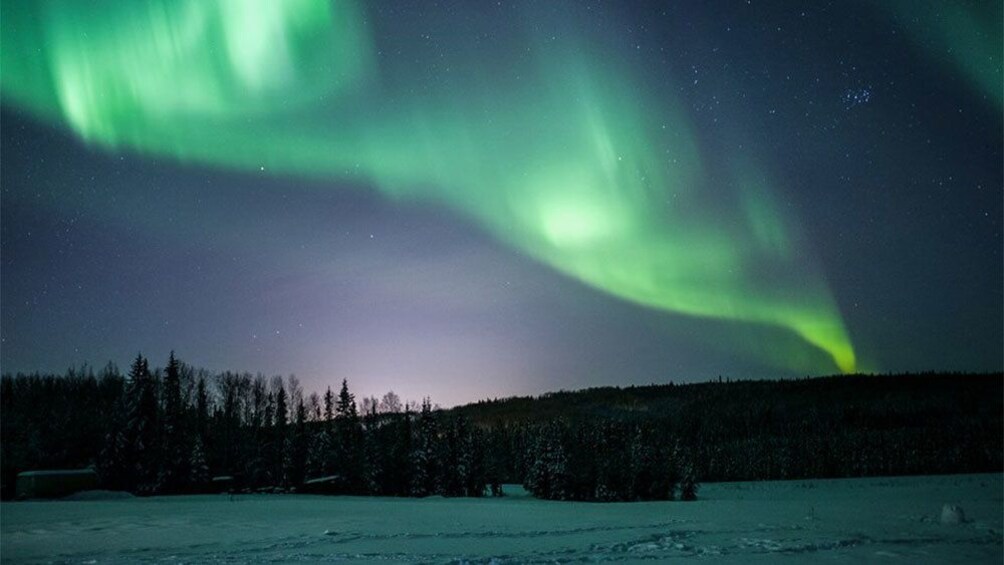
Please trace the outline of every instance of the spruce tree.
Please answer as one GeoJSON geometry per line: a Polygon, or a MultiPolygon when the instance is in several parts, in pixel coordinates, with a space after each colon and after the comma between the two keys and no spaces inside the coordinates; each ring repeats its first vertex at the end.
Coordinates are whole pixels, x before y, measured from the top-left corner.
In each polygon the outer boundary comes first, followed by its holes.
{"type": "Polygon", "coordinates": [[[342,385],[338,396],[336,408],[336,418],[341,418],[345,420],[358,418],[357,408],[354,395],[349,392],[347,380],[343,379],[342,385]]]}
{"type": "Polygon", "coordinates": [[[410,493],[414,496],[428,496],[437,492],[439,479],[438,474],[438,461],[436,451],[436,446],[438,438],[438,425],[434,414],[431,409],[431,402],[429,398],[424,398],[422,404],[421,411],[419,417],[416,441],[412,453],[412,462],[413,476],[410,493]]]}
{"type": "Polygon", "coordinates": [[[187,466],[189,455],[185,446],[184,414],[181,395],[180,365],[172,350],[165,370],[163,384],[163,400],[162,451],[163,463],[159,479],[160,491],[175,492],[184,487],[188,480],[187,466]]]}
{"type": "Polygon", "coordinates": [[[126,440],[128,444],[128,459],[131,463],[132,471],[130,486],[142,493],[152,493],[155,489],[160,467],[158,401],[157,378],[150,373],[147,361],[140,353],[131,366],[129,377],[129,396],[130,400],[127,423],[126,440]]]}
{"type": "Polygon", "coordinates": [[[335,458],[337,454],[337,436],[334,419],[335,402],[334,401],[334,395],[329,385],[326,390],[323,399],[324,422],[322,428],[322,432],[323,438],[318,441],[318,456],[320,464],[320,470],[317,475],[329,475],[335,472],[336,468],[335,462],[335,458]]]}
{"type": "Polygon", "coordinates": [[[336,442],[336,458],[335,463],[338,474],[342,477],[344,487],[348,492],[358,494],[364,491],[363,437],[361,424],[354,397],[348,390],[347,380],[343,380],[342,386],[337,399],[335,419],[337,433],[336,442]]]}
{"type": "Polygon", "coordinates": [[[333,420],[334,416],[334,396],[329,385],[326,390],[323,399],[324,420],[329,422],[333,420]]]}

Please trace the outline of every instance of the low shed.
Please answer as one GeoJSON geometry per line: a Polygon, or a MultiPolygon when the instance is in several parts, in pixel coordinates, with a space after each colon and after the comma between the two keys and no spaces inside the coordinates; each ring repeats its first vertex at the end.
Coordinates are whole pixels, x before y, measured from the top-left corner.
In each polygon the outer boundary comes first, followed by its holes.
{"type": "Polygon", "coordinates": [[[98,475],[93,469],[79,469],[75,470],[41,470],[18,473],[16,485],[16,498],[54,498],[66,496],[80,491],[97,489],[98,485],[98,475]]]}
{"type": "Polygon", "coordinates": [[[319,494],[337,494],[344,490],[344,479],[339,475],[328,476],[310,479],[305,481],[297,490],[298,493],[319,494]]]}
{"type": "Polygon", "coordinates": [[[236,484],[234,477],[229,475],[227,476],[216,476],[211,479],[210,484],[211,492],[218,493],[234,492],[236,484]]]}

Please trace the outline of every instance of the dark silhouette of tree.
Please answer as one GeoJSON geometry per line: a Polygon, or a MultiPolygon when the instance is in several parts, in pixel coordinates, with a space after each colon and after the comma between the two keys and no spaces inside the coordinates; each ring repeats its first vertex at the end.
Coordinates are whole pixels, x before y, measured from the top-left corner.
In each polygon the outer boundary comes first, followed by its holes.
{"type": "MultiPolygon", "coordinates": [[[[242,428],[242,406],[244,402],[246,384],[244,378],[238,374],[226,372],[219,376],[217,383],[219,398],[212,420],[213,440],[211,445],[219,447],[215,458],[210,457],[210,465],[221,473],[232,476],[241,474],[247,463],[247,454],[242,448],[246,431],[242,428]]],[[[249,478],[253,481],[264,479],[264,473],[253,473],[249,478]]]]}
{"type": "Polygon", "coordinates": [[[450,497],[466,496],[471,472],[470,448],[468,430],[468,422],[462,416],[447,420],[444,440],[441,444],[439,460],[450,463],[440,466],[439,494],[450,497]]]}
{"type": "Polygon", "coordinates": [[[486,468],[483,431],[479,427],[473,426],[465,416],[457,416],[457,421],[461,423],[461,445],[460,460],[464,473],[462,477],[464,488],[463,496],[472,497],[481,497],[485,495],[487,487],[487,468],[486,468]]]}
{"type": "Polygon", "coordinates": [[[483,440],[485,464],[485,481],[488,486],[491,496],[496,497],[503,496],[502,482],[506,472],[504,463],[505,459],[503,453],[505,446],[505,429],[501,426],[496,425],[486,434],[483,440]]]}
{"type": "Polygon", "coordinates": [[[596,430],[596,436],[597,481],[595,491],[595,499],[603,501],[618,501],[631,499],[630,456],[627,449],[629,442],[622,425],[612,420],[604,420],[596,430]]]}
{"type": "Polygon", "coordinates": [[[335,449],[335,470],[342,480],[343,489],[347,492],[361,495],[366,489],[364,473],[363,432],[361,423],[354,397],[348,390],[347,380],[343,380],[336,404],[335,419],[336,436],[335,449]]]}
{"type": "Polygon", "coordinates": [[[402,410],[402,403],[399,396],[392,391],[388,391],[380,400],[378,408],[379,412],[384,413],[400,413],[402,410]]]}
{"type": "Polygon", "coordinates": [[[135,488],[133,473],[134,469],[133,455],[127,429],[127,419],[128,409],[127,400],[124,395],[116,404],[113,410],[113,417],[100,455],[98,468],[105,483],[109,488],[117,490],[127,490],[135,488]]]}
{"type": "Polygon", "coordinates": [[[129,375],[129,403],[126,433],[127,454],[126,458],[133,470],[130,486],[142,494],[156,491],[161,461],[158,394],[158,378],[150,372],[147,360],[138,354],[131,367],[129,375]]]}
{"type": "Polygon", "coordinates": [[[412,462],[413,476],[411,492],[413,496],[428,496],[439,491],[437,443],[439,439],[439,427],[431,407],[431,402],[429,398],[425,398],[422,402],[421,412],[419,416],[417,438],[412,453],[412,462]]]}
{"type": "Polygon", "coordinates": [[[211,478],[202,438],[196,435],[193,442],[191,453],[189,460],[189,483],[195,492],[205,492],[211,478]]]}
{"type": "Polygon", "coordinates": [[[397,429],[392,440],[390,455],[390,466],[389,481],[391,485],[391,494],[398,496],[408,496],[413,492],[414,473],[412,453],[413,449],[413,433],[412,420],[413,414],[410,408],[406,406],[402,417],[397,420],[397,429]]]}
{"type": "Polygon", "coordinates": [[[562,500],[568,498],[568,471],[564,445],[562,425],[557,422],[552,422],[537,430],[537,441],[531,459],[524,485],[526,489],[539,498],[562,500]]]}
{"type": "MultiPolygon", "coordinates": [[[[269,381],[262,375],[258,375],[253,379],[243,374],[240,379],[243,385],[237,389],[243,392],[247,389],[249,406],[245,406],[245,416],[239,442],[250,436],[252,443],[246,451],[241,450],[240,461],[234,468],[244,470],[249,483],[256,485],[274,485],[275,459],[282,456],[276,451],[275,440],[275,430],[273,426],[275,409],[275,397],[270,389],[269,381]]],[[[244,401],[238,404],[245,405],[244,401]]]]}
{"type": "Polygon", "coordinates": [[[387,456],[383,449],[388,446],[384,437],[386,433],[386,427],[379,425],[377,407],[376,403],[369,403],[363,418],[363,423],[365,431],[362,444],[363,453],[361,490],[367,493],[382,494],[391,494],[386,474],[390,472],[387,456]]]}
{"type": "Polygon", "coordinates": [[[216,475],[229,475],[235,491],[309,490],[315,492],[417,496],[482,496],[489,490],[500,495],[502,482],[521,482],[540,498],[605,501],[690,499],[698,495],[699,481],[777,479],[928,473],[999,472],[1002,467],[1002,375],[938,374],[826,378],[782,381],[728,381],[700,384],[598,389],[481,402],[449,410],[435,409],[427,398],[416,415],[407,403],[402,413],[372,402],[363,422],[346,381],[338,394],[311,395],[307,403],[297,382],[248,373],[194,371],[171,355],[165,368],[152,371],[142,354],[133,361],[126,379],[110,364],[97,374],[86,365],[58,375],[4,375],[0,382],[0,494],[10,498],[19,471],[96,466],[104,488],[127,489],[139,494],[202,492],[216,475]],[[306,479],[332,477],[306,486],[306,479]]]}
{"type": "Polygon", "coordinates": [[[336,468],[334,458],[338,442],[335,418],[335,401],[333,393],[329,385],[326,390],[323,399],[324,422],[321,433],[324,437],[318,440],[319,445],[316,447],[319,451],[317,457],[320,469],[317,475],[329,475],[335,472],[336,468]]]}
{"type": "Polygon", "coordinates": [[[323,401],[324,403],[324,420],[328,422],[332,421],[334,417],[334,396],[329,385],[329,387],[326,390],[323,401]]]}
{"type": "Polygon", "coordinates": [[[307,411],[301,396],[297,402],[295,412],[295,420],[293,431],[288,438],[286,451],[288,460],[284,484],[295,487],[303,483],[306,473],[309,444],[310,440],[307,429],[307,411]]]}
{"type": "Polygon", "coordinates": [[[329,461],[332,448],[330,439],[331,435],[328,422],[322,421],[315,424],[312,428],[308,428],[307,433],[308,446],[305,475],[306,479],[313,479],[320,478],[327,475],[329,471],[329,461]]]}
{"type": "Polygon", "coordinates": [[[195,412],[195,440],[200,441],[204,446],[209,435],[208,431],[209,423],[209,398],[205,378],[200,376],[197,382],[196,389],[195,412]]]}
{"type": "Polygon", "coordinates": [[[182,404],[181,383],[181,367],[172,350],[164,372],[163,387],[162,456],[162,467],[159,478],[159,492],[176,492],[185,489],[189,477],[188,464],[190,456],[185,425],[185,412],[182,404]]]}

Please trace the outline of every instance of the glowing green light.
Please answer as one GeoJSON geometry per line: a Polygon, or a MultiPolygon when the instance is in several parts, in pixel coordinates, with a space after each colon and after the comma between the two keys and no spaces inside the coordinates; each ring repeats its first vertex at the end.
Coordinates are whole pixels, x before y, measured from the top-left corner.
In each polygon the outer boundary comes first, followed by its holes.
{"type": "Polygon", "coordinates": [[[915,2],[910,0],[876,1],[877,6],[889,11],[922,49],[926,50],[931,61],[937,65],[949,64],[976,89],[982,92],[999,112],[1004,106],[1004,73],[1001,68],[1004,54],[1004,27],[1000,24],[1004,18],[1004,4],[998,0],[994,1],[968,3],[964,2],[940,1],[915,2]]]}
{"type": "MultiPolygon", "coordinates": [[[[457,83],[424,83],[404,70],[392,84],[420,83],[428,89],[383,86],[360,8],[350,2],[235,0],[231,2],[136,2],[95,7],[74,2],[45,4],[45,9],[3,7],[3,95],[5,100],[70,127],[85,140],[104,146],[252,170],[359,180],[390,198],[437,202],[475,220],[497,238],[583,283],[638,304],[688,315],[784,327],[829,356],[842,371],[855,369],[855,354],[829,290],[769,195],[768,183],[749,166],[732,175],[732,207],[710,206],[702,188],[706,178],[687,120],[663,92],[656,105],[633,87],[628,72],[616,70],[584,42],[567,51],[540,55],[518,82],[492,80],[493,72],[474,73],[457,83]]],[[[480,64],[475,52],[468,55],[471,68],[480,64]]],[[[769,359],[785,364],[776,350],[769,359]]]]}

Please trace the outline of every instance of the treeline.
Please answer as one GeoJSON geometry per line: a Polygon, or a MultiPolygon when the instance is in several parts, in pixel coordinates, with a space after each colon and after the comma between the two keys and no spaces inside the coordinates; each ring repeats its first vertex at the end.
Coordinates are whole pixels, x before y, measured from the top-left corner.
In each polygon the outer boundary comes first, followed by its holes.
{"type": "Polygon", "coordinates": [[[528,424],[517,429],[528,449],[514,451],[513,456],[525,465],[522,471],[524,487],[537,497],[546,499],[604,501],[669,500],[676,498],[687,501],[696,499],[698,485],[695,466],[691,454],[687,453],[671,435],[645,422],[629,423],[609,419],[572,421],[554,420],[541,424],[528,424]]]}
{"type": "Polygon", "coordinates": [[[198,493],[213,489],[397,496],[478,496],[501,493],[498,476],[489,465],[484,430],[469,423],[465,417],[434,410],[427,399],[415,413],[391,392],[380,401],[364,398],[362,414],[345,380],[339,392],[305,395],[297,380],[228,373],[212,375],[181,364],[172,353],[165,368],[151,371],[147,360],[139,355],[125,377],[111,364],[96,375],[87,369],[62,375],[4,375],[0,392],[2,404],[2,485],[4,498],[12,496],[17,473],[27,470],[92,466],[97,470],[103,487],[143,494],[198,493]]]}
{"type": "Polygon", "coordinates": [[[699,481],[787,479],[1002,471],[1003,375],[940,374],[832,377],[800,380],[722,382],[598,389],[480,402],[448,410],[435,409],[430,402],[403,405],[393,393],[357,403],[344,380],[340,390],[306,394],[296,379],[226,372],[214,374],[182,364],[172,355],[163,369],[152,369],[140,355],[124,377],[112,364],[97,372],[74,369],[63,375],[4,375],[0,389],[0,493],[12,497],[17,473],[25,470],[95,467],[105,487],[143,494],[201,492],[217,489],[399,496],[480,496],[501,494],[501,483],[521,483],[538,498],[571,500],[654,500],[695,498],[699,481]]]}
{"type": "Polygon", "coordinates": [[[616,388],[610,387],[480,402],[456,408],[455,412],[486,428],[503,426],[511,440],[499,442],[504,451],[498,454],[504,476],[526,477],[524,442],[555,421],[566,423],[557,435],[567,456],[585,444],[585,455],[569,467],[577,473],[601,473],[589,467],[613,459],[628,462],[648,458],[633,455],[632,443],[654,449],[659,468],[679,469],[688,465],[702,482],[992,472],[1004,470],[1004,374],[927,373],[898,375],[858,375],[782,380],[720,382],[616,388]],[[676,448],[683,456],[680,464],[669,465],[676,448]],[[612,455],[599,455],[609,453],[608,445],[620,446],[612,455]],[[610,440],[597,439],[597,435],[615,438],[610,440]]]}

